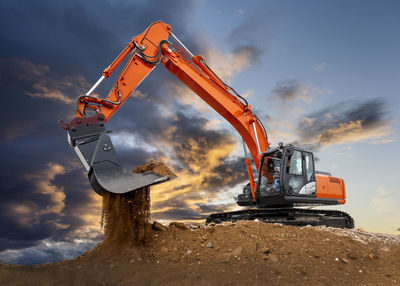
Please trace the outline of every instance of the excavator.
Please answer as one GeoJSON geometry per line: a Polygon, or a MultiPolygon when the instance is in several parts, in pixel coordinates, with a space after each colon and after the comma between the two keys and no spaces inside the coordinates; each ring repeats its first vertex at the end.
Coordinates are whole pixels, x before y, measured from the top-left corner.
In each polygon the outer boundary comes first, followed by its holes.
{"type": "Polygon", "coordinates": [[[160,64],[187,86],[231,124],[242,137],[246,165],[249,181],[237,198],[237,204],[245,208],[237,211],[210,214],[206,220],[206,224],[242,220],[253,220],[299,226],[312,225],[321,225],[344,228],[354,228],[354,219],[344,211],[315,209],[316,206],[344,204],[346,200],[345,185],[343,178],[334,177],[330,173],[316,171],[313,153],[298,146],[279,144],[276,148],[271,148],[264,125],[253,111],[247,100],[221,79],[208,65],[204,56],[194,55],[172,32],[171,26],[161,21],[153,23],[141,34],[134,36],[117,58],[103,71],[101,77],[85,95],[79,96],[76,100],[76,116],[69,122],[59,121],[60,127],[66,130],[69,144],[75,151],[86,170],[91,186],[96,193],[102,195],[106,192],[121,194],[134,191],[142,187],[158,184],[174,179],[174,177],[159,175],[151,171],[139,174],[124,170],[118,160],[105,123],[109,120],[153,69],[160,64]],[[107,96],[102,98],[90,94],[128,57],[126,63],[107,96]],[[257,176],[256,180],[253,171],[257,176]]]}

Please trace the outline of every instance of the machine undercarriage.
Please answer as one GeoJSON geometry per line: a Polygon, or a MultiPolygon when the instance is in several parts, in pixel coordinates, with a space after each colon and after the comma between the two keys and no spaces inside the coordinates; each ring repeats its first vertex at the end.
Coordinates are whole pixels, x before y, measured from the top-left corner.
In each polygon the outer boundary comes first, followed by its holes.
{"type": "Polygon", "coordinates": [[[324,225],[328,227],[346,228],[350,229],[354,228],[354,220],[350,215],[344,212],[336,210],[321,210],[315,209],[293,208],[254,208],[230,212],[216,213],[209,215],[206,220],[206,225],[212,222],[218,224],[224,222],[235,222],[239,220],[256,220],[269,223],[281,223],[286,225],[299,226],[305,226],[309,225],[314,226],[324,225]]]}

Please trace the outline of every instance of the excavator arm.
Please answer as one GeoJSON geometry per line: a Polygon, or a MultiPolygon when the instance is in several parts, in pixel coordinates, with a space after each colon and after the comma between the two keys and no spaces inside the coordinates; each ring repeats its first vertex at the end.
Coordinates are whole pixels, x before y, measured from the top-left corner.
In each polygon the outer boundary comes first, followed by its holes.
{"type": "Polygon", "coordinates": [[[203,56],[194,56],[179,40],[172,32],[169,25],[160,21],[150,25],[143,33],[133,38],[117,58],[104,71],[97,83],[89,90],[87,94],[79,97],[76,102],[77,108],[76,117],[67,124],[60,122],[61,126],[68,131],[69,140],[88,171],[89,179],[95,191],[101,194],[106,191],[121,193],[133,190],[138,187],[162,182],[172,178],[149,176],[145,181],[146,174],[133,174],[134,178],[120,168],[115,156],[111,141],[105,130],[104,123],[117,111],[130,95],[157,65],[161,63],[166,69],[192,90],[232,125],[242,137],[246,156],[245,163],[247,167],[253,199],[255,202],[255,184],[250,159],[247,153],[248,149],[256,167],[259,168],[261,153],[269,148],[269,144],[266,132],[261,122],[252,111],[250,106],[245,99],[220,79],[208,66],[203,56]],[[122,61],[131,54],[121,73],[105,99],[90,95],[105,78],[109,77],[122,61]],[[169,42],[170,37],[176,44],[169,42]],[[94,116],[88,115],[95,112],[94,116]],[[98,164],[102,164],[100,169],[98,164]]]}

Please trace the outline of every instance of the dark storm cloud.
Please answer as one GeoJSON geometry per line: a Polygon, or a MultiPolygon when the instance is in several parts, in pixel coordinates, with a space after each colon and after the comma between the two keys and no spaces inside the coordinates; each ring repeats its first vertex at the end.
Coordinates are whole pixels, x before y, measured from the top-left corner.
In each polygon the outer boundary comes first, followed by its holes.
{"type": "Polygon", "coordinates": [[[172,26],[174,30],[186,33],[189,28],[187,23],[194,5],[194,1],[175,0],[167,1],[158,0],[148,1],[79,1],[75,0],[58,2],[48,0],[40,1],[26,1],[2,1],[0,23],[2,27],[8,27],[0,32],[1,43],[8,43],[1,46],[0,50],[2,57],[15,57],[26,58],[46,64],[51,64],[57,71],[80,72],[84,69],[91,76],[94,70],[100,72],[105,67],[104,63],[112,60],[133,36],[143,31],[150,23],[161,19],[172,26]]]}
{"type": "Polygon", "coordinates": [[[203,183],[210,191],[214,191],[220,189],[222,185],[224,188],[228,188],[233,187],[248,180],[247,170],[246,168],[245,161],[244,157],[240,157],[233,160],[224,159],[219,165],[212,169],[212,172],[211,176],[204,178],[203,183]]]}
{"type": "MultiPolygon", "coordinates": [[[[188,114],[191,112],[178,112],[169,116],[162,115],[162,106],[154,103],[151,101],[134,99],[127,103],[128,106],[124,112],[124,116],[117,119],[112,123],[113,128],[119,132],[123,132],[137,136],[149,144],[162,142],[165,146],[170,148],[173,152],[170,156],[179,164],[176,168],[183,168],[193,170],[192,165],[201,166],[208,163],[207,154],[212,150],[228,145],[235,144],[232,135],[225,130],[215,130],[207,128],[208,119],[200,115],[194,114],[188,114]]],[[[190,111],[189,106],[184,111],[190,111]]]]}
{"type": "Polygon", "coordinates": [[[111,139],[113,143],[117,153],[117,157],[122,166],[126,169],[132,169],[136,166],[144,163],[148,161],[153,158],[163,158],[164,153],[159,151],[154,152],[150,152],[144,148],[138,147],[127,146],[122,142],[115,143],[115,136],[111,135],[111,139]]]}
{"type": "Polygon", "coordinates": [[[0,250],[15,249],[32,246],[44,239],[50,238],[60,241],[69,241],[73,238],[76,231],[88,224],[81,218],[86,210],[91,210],[92,194],[86,178],[81,169],[68,171],[55,164],[43,165],[31,163],[36,166],[37,170],[29,171],[24,168],[17,171],[11,167],[9,172],[3,172],[0,181],[0,190],[2,197],[0,204],[0,250]]]}
{"type": "Polygon", "coordinates": [[[178,161],[184,164],[183,167],[192,169],[193,165],[198,166],[204,166],[208,161],[207,155],[210,151],[233,143],[233,137],[225,130],[212,130],[205,128],[208,121],[206,118],[197,116],[190,117],[182,113],[178,113],[176,118],[171,124],[176,127],[172,132],[171,136],[174,140],[173,144],[176,157],[178,161]]]}
{"type": "Polygon", "coordinates": [[[13,58],[7,58],[5,59],[0,59],[0,90],[9,107],[2,112],[0,116],[2,123],[0,130],[0,138],[7,140],[11,140],[28,134],[35,137],[43,136],[48,137],[50,131],[55,134],[61,134],[57,129],[56,121],[52,118],[62,117],[73,113],[74,107],[74,95],[83,93],[89,86],[83,77],[79,75],[61,75],[51,70],[49,66],[35,63],[25,59],[13,58]]]}
{"type": "Polygon", "coordinates": [[[376,98],[358,102],[350,101],[331,106],[310,114],[306,115],[298,125],[298,132],[301,139],[317,146],[328,145],[334,143],[351,142],[371,138],[378,138],[386,136],[390,126],[389,113],[387,109],[387,104],[383,98],[376,98]]]}
{"type": "MultiPolygon", "coordinates": [[[[168,220],[193,220],[204,219],[210,214],[216,212],[222,212],[233,208],[237,204],[226,204],[224,203],[211,205],[207,203],[198,203],[201,202],[206,202],[211,199],[215,198],[217,194],[224,194],[229,188],[240,184],[244,184],[248,179],[243,162],[243,158],[237,158],[234,160],[228,160],[222,159],[217,163],[215,167],[205,171],[207,175],[199,175],[200,183],[196,183],[196,178],[193,178],[195,185],[187,185],[183,184],[180,189],[179,185],[171,190],[169,194],[170,199],[163,201],[158,201],[152,204],[152,219],[159,220],[159,219],[168,220]]],[[[191,173],[194,177],[197,175],[191,173]]]]}
{"type": "Polygon", "coordinates": [[[304,82],[300,80],[294,79],[285,79],[287,80],[282,80],[278,81],[275,87],[272,91],[272,93],[276,95],[277,97],[283,101],[289,101],[302,100],[306,102],[309,102],[309,98],[310,86],[304,82]]]}
{"type": "Polygon", "coordinates": [[[32,62],[26,59],[12,58],[0,59],[0,92],[9,106],[1,112],[0,141],[0,154],[2,161],[0,168],[0,191],[2,198],[0,205],[1,232],[0,237],[0,249],[29,247],[44,239],[51,238],[65,240],[78,229],[86,224],[80,217],[83,208],[81,204],[89,203],[93,200],[82,190],[88,190],[89,186],[81,170],[70,170],[72,165],[78,163],[67,144],[65,132],[59,129],[56,123],[58,119],[73,112],[73,101],[69,93],[77,93],[86,89],[86,82],[80,75],[62,75],[51,70],[49,66],[32,62]],[[61,186],[57,186],[56,181],[60,175],[65,181],[61,186]],[[81,184],[72,184],[79,181],[79,177],[81,184]]]}

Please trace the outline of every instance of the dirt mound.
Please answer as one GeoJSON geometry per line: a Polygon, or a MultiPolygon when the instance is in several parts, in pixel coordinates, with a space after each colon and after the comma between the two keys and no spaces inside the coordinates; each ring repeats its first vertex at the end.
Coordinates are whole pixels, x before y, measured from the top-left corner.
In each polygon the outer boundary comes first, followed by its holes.
{"type": "MultiPolygon", "coordinates": [[[[105,242],[108,246],[117,247],[121,247],[121,243],[131,245],[146,242],[148,235],[150,226],[148,222],[150,217],[150,187],[143,187],[132,192],[121,194],[106,193],[103,197],[102,204],[102,218],[101,220],[105,235],[105,242]]],[[[151,160],[144,165],[138,166],[132,171],[135,173],[142,173],[148,171],[152,171],[161,175],[176,176],[165,164],[151,160]]]]}
{"type": "Polygon", "coordinates": [[[43,265],[21,266],[0,264],[0,285],[193,285],[400,285],[400,236],[390,240],[374,240],[359,241],[359,231],[347,236],[339,235],[334,232],[314,227],[296,227],[248,221],[206,227],[186,228],[179,224],[172,224],[168,227],[154,222],[154,228],[149,230],[148,243],[119,249],[111,249],[103,243],[76,259],[43,265]]]}

